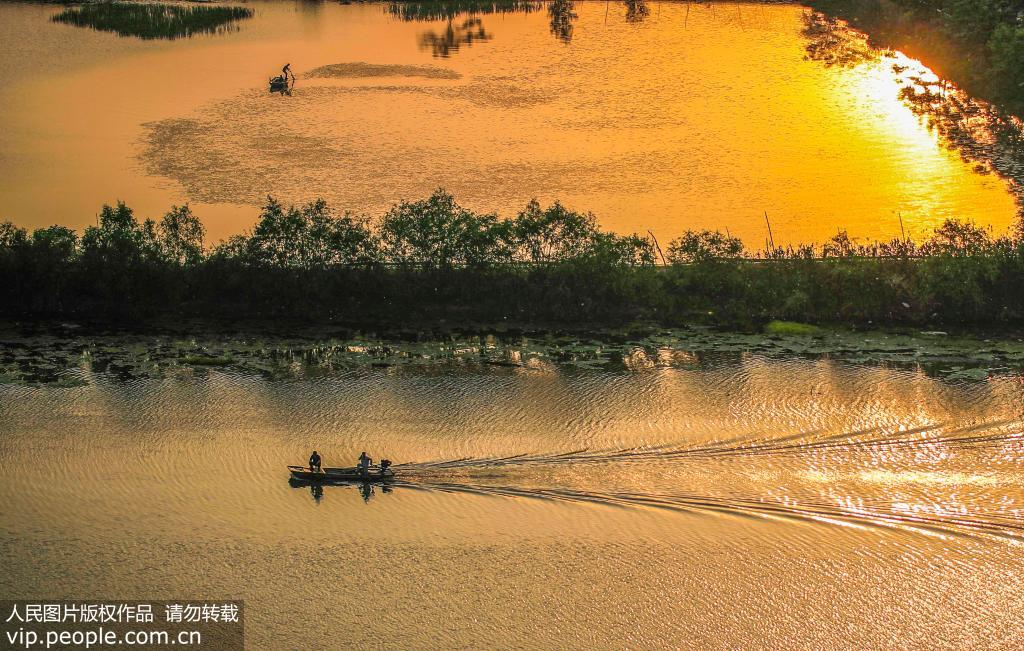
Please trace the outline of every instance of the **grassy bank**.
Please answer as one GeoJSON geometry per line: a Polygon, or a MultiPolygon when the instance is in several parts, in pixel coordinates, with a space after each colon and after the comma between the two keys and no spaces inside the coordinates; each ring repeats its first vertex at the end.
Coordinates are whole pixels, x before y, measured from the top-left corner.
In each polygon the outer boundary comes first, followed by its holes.
{"type": "Polygon", "coordinates": [[[533,202],[511,220],[473,213],[440,190],[427,200],[398,204],[378,220],[335,214],[322,202],[291,208],[269,200],[252,231],[207,249],[202,225],[187,207],[173,209],[159,221],[138,221],[127,206],[103,207],[97,225],[80,234],[59,225],[30,233],[9,223],[0,225],[0,316],[28,320],[59,319],[142,323],[170,318],[279,319],[384,326],[428,324],[619,324],[640,321],[659,324],[708,323],[758,329],[771,320],[818,324],[883,325],[1024,325],[1024,239],[1019,232],[998,238],[971,224],[947,222],[927,241],[858,244],[842,233],[824,244],[748,251],[740,240],[718,232],[686,232],[662,250],[652,239],[602,232],[593,216],[570,211],[557,204],[544,208],[533,202]]]}

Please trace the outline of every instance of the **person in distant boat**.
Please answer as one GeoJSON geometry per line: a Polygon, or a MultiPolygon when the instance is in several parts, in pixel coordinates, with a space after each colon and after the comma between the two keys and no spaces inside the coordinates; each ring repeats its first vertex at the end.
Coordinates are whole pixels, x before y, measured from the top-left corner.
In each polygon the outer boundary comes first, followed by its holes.
{"type": "Polygon", "coordinates": [[[372,459],[368,456],[364,450],[359,457],[357,466],[359,470],[362,474],[367,474],[372,463],[372,459]]]}
{"type": "Polygon", "coordinates": [[[291,71],[290,63],[286,63],[286,65],[282,69],[282,78],[287,84],[290,74],[294,79],[294,76],[291,71]]]}
{"type": "Polygon", "coordinates": [[[311,471],[316,472],[321,472],[321,465],[322,461],[321,457],[315,449],[309,459],[309,466],[311,471]]]}

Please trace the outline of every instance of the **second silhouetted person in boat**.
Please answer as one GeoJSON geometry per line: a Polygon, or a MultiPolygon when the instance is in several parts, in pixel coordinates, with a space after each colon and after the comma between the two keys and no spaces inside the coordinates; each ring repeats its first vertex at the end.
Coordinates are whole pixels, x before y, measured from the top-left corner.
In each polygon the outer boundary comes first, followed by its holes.
{"type": "Polygon", "coordinates": [[[321,472],[321,465],[322,461],[321,457],[315,449],[309,459],[309,466],[311,471],[316,472],[321,472]]]}

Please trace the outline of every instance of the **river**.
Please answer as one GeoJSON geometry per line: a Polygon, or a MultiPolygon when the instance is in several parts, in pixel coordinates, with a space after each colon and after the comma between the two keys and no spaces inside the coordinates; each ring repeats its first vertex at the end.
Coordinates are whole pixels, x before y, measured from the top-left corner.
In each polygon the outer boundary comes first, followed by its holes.
{"type": "MultiPolygon", "coordinates": [[[[1024,560],[1024,390],[1018,341],[1015,366],[997,372],[988,351],[967,366],[983,371],[965,380],[962,366],[850,361],[833,354],[750,353],[720,342],[712,353],[672,338],[642,345],[565,340],[556,345],[530,342],[503,349],[492,341],[421,344],[365,344],[283,344],[267,338],[221,343],[224,366],[191,365],[176,350],[200,345],[194,340],[5,339],[12,367],[61,368],[62,382],[0,383],[0,593],[14,597],[245,599],[247,648],[335,648],[1015,648],[1024,634],[1021,565],[1024,560]],[[399,479],[391,486],[304,486],[290,483],[285,465],[303,462],[316,447],[329,465],[352,465],[360,451],[394,460],[399,479]]],[[[893,340],[893,355],[921,345],[893,340]]],[[[950,361],[949,350],[924,353],[950,361]]]]}

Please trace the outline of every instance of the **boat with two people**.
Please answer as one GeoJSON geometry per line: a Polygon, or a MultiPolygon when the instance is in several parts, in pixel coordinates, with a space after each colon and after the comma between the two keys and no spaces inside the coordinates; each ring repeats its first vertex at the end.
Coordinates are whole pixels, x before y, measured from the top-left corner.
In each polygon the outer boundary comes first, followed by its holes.
{"type": "Polygon", "coordinates": [[[352,467],[320,467],[321,457],[315,450],[310,458],[309,466],[299,466],[289,465],[288,468],[292,478],[298,481],[327,483],[334,482],[387,482],[395,479],[395,472],[389,467],[393,464],[387,459],[382,459],[379,464],[374,464],[372,459],[363,452],[360,456],[356,466],[352,467]]]}

